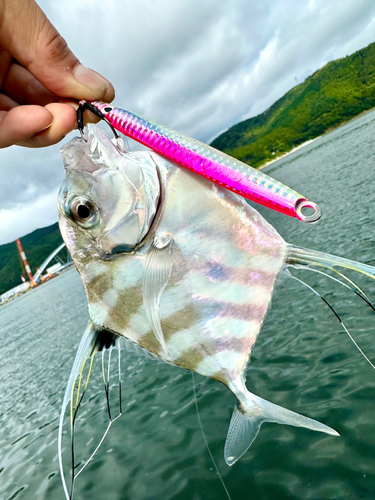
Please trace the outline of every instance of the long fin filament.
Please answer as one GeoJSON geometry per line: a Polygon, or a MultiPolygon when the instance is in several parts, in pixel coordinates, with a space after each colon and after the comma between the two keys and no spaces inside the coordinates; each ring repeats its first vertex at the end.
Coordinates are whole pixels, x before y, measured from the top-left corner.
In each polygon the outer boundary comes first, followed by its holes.
{"type": "Polygon", "coordinates": [[[67,500],[73,500],[74,488],[76,479],[91,461],[103,442],[113,422],[121,416],[122,412],[120,351],[121,351],[120,340],[108,332],[101,331],[97,331],[90,320],[78,349],[68,382],[65,393],[60,417],[58,439],[58,449],[60,470],[65,496],[67,500]],[[75,424],[77,415],[88,386],[93,367],[94,359],[96,355],[101,349],[102,353],[102,361],[103,377],[105,384],[106,399],[109,418],[109,423],[102,438],[92,454],[77,473],[75,473],[75,456],[74,433],[75,424]],[[71,486],[69,494],[64,474],[62,458],[62,439],[64,418],[65,412],[70,401],[71,444],[71,486]],[[116,417],[112,418],[111,414],[109,394],[110,389],[109,384],[110,374],[111,354],[114,344],[118,351],[119,402],[120,412],[116,417]],[[106,381],[104,365],[104,357],[106,349],[110,351],[107,370],[108,376],[106,381]],[[83,384],[83,373],[88,360],[90,360],[90,364],[85,382],[83,384]],[[108,337],[108,333],[113,337],[108,337]]]}
{"type": "MultiPolygon", "coordinates": [[[[375,307],[365,293],[351,280],[345,275],[334,268],[331,270],[339,275],[351,284],[356,290],[351,290],[355,293],[368,303],[368,304],[375,312],[375,307]]],[[[344,285],[346,285],[339,280],[337,281],[339,281],[344,285]]]]}
{"type": "MultiPolygon", "coordinates": [[[[119,381],[118,380],[119,388],[119,406],[120,410],[118,415],[113,419],[110,417],[110,421],[101,439],[93,452],[88,459],[75,476],[75,480],[81,472],[85,469],[92,460],[96,454],[100,447],[104,441],[112,425],[116,420],[122,416],[122,404],[121,381],[121,354],[120,356],[121,351],[120,342],[118,341],[116,346],[118,351],[118,359],[119,381]]],[[[109,389],[109,385],[107,386],[108,383],[105,378],[105,371],[103,368],[103,377],[105,386],[107,403],[107,408],[110,416],[109,389]]],[[[111,345],[108,366],[108,381],[110,377],[110,362],[111,354],[113,347],[111,345]]],[[[104,360],[105,349],[102,354],[102,366],[104,365],[103,358],[104,360]]]]}
{"type": "Polygon", "coordinates": [[[331,310],[333,312],[350,339],[361,354],[374,370],[375,370],[375,366],[371,361],[366,355],[357,343],[351,334],[338,314],[335,310],[324,297],[320,294],[312,287],[298,278],[291,274],[290,275],[291,277],[302,284],[306,287],[308,288],[315,294],[322,299],[325,303],[331,310]]]}
{"type": "Polygon", "coordinates": [[[321,252],[292,245],[288,245],[288,252],[286,264],[291,266],[300,265],[308,266],[312,265],[325,267],[331,269],[335,267],[341,267],[359,272],[375,280],[375,267],[348,259],[328,254],[321,252]]]}
{"type": "MultiPolygon", "coordinates": [[[[78,472],[74,475],[74,482],[92,460],[96,454],[100,447],[104,441],[112,425],[116,420],[122,416],[122,407],[121,384],[121,372],[119,369],[119,401],[120,411],[118,415],[114,418],[111,417],[110,400],[109,396],[110,392],[109,380],[110,378],[110,366],[111,354],[113,347],[112,345],[108,348],[103,348],[102,353],[102,367],[104,384],[106,397],[107,409],[109,418],[109,422],[105,431],[101,439],[93,452],[78,472]],[[109,351],[109,355],[107,371],[108,375],[106,380],[105,371],[106,373],[105,366],[104,357],[107,350],[109,351]]],[[[121,349],[118,347],[119,353],[121,349]]],[[[120,370],[120,363],[119,368],[120,370]]]]}
{"type": "Polygon", "coordinates": [[[309,266],[292,266],[298,269],[312,271],[327,277],[332,280],[339,283],[354,293],[371,307],[375,312],[375,307],[370,300],[362,290],[351,280],[343,274],[335,269],[328,268],[332,271],[338,274],[344,279],[350,283],[353,287],[353,288],[347,284],[331,275],[320,270],[309,266]]]}
{"type": "Polygon", "coordinates": [[[215,460],[213,456],[206,437],[201,419],[198,403],[196,391],[196,387],[195,383],[194,372],[191,372],[192,376],[193,387],[195,404],[196,409],[198,418],[198,420],[200,427],[205,443],[208,452],[215,469],[219,477],[223,487],[229,500],[232,500],[228,490],[225,484],[221,474],[215,460]]]}

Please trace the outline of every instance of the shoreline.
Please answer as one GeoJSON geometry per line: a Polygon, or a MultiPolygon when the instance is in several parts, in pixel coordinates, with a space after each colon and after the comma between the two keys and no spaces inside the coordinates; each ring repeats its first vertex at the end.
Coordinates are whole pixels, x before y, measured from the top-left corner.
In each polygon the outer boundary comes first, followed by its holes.
{"type": "Polygon", "coordinates": [[[306,141],[298,146],[297,146],[289,151],[279,156],[278,156],[264,164],[260,166],[257,170],[261,170],[266,167],[270,165],[283,158],[284,158],[298,150],[303,148],[308,145],[321,138],[324,134],[313,139],[306,141]]]}
{"type": "Polygon", "coordinates": [[[341,123],[335,127],[331,127],[325,132],[321,135],[313,139],[306,141],[300,145],[281,155],[276,157],[275,158],[260,166],[257,170],[262,170],[262,169],[287,156],[311,143],[332,132],[349,123],[374,110],[374,108],[370,108],[362,111],[357,115],[348,120],[341,123]]]}

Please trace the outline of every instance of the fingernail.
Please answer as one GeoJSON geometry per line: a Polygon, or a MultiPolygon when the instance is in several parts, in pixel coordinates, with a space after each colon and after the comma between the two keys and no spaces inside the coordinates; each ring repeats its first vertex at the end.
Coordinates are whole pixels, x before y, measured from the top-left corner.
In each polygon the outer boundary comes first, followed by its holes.
{"type": "Polygon", "coordinates": [[[38,133],[42,132],[50,128],[53,122],[52,120],[51,123],[45,127],[38,131],[38,133]]]}
{"type": "Polygon", "coordinates": [[[101,77],[96,73],[82,64],[78,64],[74,70],[73,73],[77,81],[81,84],[93,90],[102,92],[106,91],[109,87],[108,83],[101,77]]]}

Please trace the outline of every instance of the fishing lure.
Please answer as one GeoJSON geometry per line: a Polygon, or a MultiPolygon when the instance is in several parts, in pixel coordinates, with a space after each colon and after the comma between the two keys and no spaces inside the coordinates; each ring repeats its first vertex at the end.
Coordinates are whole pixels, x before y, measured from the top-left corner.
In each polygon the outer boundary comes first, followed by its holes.
{"type": "MultiPolygon", "coordinates": [[[[281,407],[250,392],[245,385],[245,374],[250,355],[261,329],[272,299],[276,281],[281,274],[292,278],[289,268],[301,268],[315,270],[351,289],[375,310],[374,306],[362,291],[335,268],[355,270],[375,279],[375,267],[287,244],[269,223],[241,197],[169,161],[152,151],[126,152],[121,139],[111,141],[99,127],[89,124],[84,138],[75,138],[62,148],[66,176],[59,194],[59,225],[64,240],[83,282],[88,301],[90,320],[79,347],[65,393],[60,421],[59,440],[59,456],[66,497],[71,498],[64,480],[62,460],[62,433],[65,410],[71,401],[72,450],[74,450],[74,423],[84,392],[82,375],[85,364],[91,367],[94,356],[102,350],[109,421],[108,430],[114,420],[109,403],[109,365],[105,370],[104,353],[125,344],[126,348],[160,361],[184,368],[224,383],[234,394],[236,401],[224,449],[226,463],[231,466],[245,453],[256,437],[263,422],[272,422],[306,428],[336,436],[337,432],[324,424],[281,407]],[[326,269],[336,272],[340,279],[324,273],[326,269]]],[[[72,491],[77,475],[72,454],[72,491]]],[[[339,316],[334,312],[351,340],[356,343],[339,316]]],[[[329,304],[311,286],[305,285],[329,304]]]]}
{"type": "Polygon", "coordinates": [[[77,113],[78,128],[83,131],[83,113],[86,108],[108,123],[117,137],[116,130],[148,147],[172,161],[248,199],[277,211],[310,223],[319,221],[321,215],[321,211],[318,205],[308,200],[303,196],[280,182],[246,164],[194,139],[128,111],[109,104],[94,101],[90,102],[81,101],[77,113]],[[307,215],[303,210],[308,207],[314,212],[307,215]]]}

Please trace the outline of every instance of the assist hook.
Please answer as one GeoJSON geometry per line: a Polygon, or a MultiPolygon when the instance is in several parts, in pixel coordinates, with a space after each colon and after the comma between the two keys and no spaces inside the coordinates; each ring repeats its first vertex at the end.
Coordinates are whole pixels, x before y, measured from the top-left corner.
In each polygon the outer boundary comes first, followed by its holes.
{"type": "Polygon", "coordinates": [[[115,139],[119,139],[119,136],[116,130],[104,115],[101,111],[92,104],[84,100],[79,101],[79,106],[77,110],[77,117],[78,129],[80,132],[83,139],[87,142],[84,136],[83,130],[84,128],[84,111],[87,110],[91,112],[99,118],[105,121],[111,129],[114,135],[115,139]]]}

